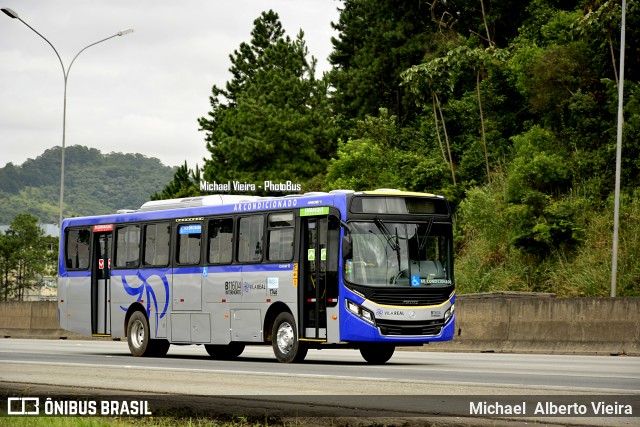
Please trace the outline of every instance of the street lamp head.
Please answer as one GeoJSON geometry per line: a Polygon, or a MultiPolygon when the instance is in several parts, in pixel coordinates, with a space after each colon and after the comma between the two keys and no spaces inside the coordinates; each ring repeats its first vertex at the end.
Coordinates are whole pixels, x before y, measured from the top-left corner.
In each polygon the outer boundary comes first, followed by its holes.
{"type": "Polygon", "coordinates": [[[9,8],[2,8],[1,10],[7,15],[12,18],[19,18],[18,14],[16,12],[9,8]]]}
{"type": "Polygon", "coordinates": [[[116,34],[119,36],[123,36],[131,33],[135,31],[132,29],[126,29],[121,31],[120,31],[116,34]]]}

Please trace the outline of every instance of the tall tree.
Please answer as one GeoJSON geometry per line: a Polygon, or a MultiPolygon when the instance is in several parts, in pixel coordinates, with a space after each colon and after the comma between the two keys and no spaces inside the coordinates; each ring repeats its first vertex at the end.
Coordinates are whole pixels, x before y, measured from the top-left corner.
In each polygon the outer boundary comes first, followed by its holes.
{"type": "Polygon", "coordinates": [[[18,300],[23,300],[27,290],[40,285],[42,276],[45,272],[49,263],[48,250],[49,245],[43,231],[38,225],[38,218],[30,214],[18,214],[0,243],[0,249],[2,253],[0,257],[4,265],[3,269],[5,274],[3,281],[5,286],[4,293],[5,300],[12,296],[18,300]]]}
{"type": "MultiPolygon", "coordinates": [[[[469,78],[465,79],[464,73],[471,70],[476,74],[475,95],[477,99],[480,133],[484,156],[486,174],[487,180],[490,180],[490,164],[486,133],[486,124],[481,93],[481,78],[487,75],[490,69],[503,63],[508,55],[506,50],[496,48],[492,45],[489,49],[473,48],[463,45],[450,50],[443,56],[418,65],[414,65],[402,74],[406,85],[417,95],[417,102],[424,104],[426,108],[429,102],[433,105],[434,121],[437,130],[439,129],[436,111],[436,105],[441,118],[448,150],[448,159],[442,152],[445,159],[451,166],[452,177],[455,185],[455,178],[449,140],[446,131],[445,122],[437,91],[455,91],[456,82],[467,80],[467,87],[469,78]]],[[[440,134],[438,130],[437,136],[440,144],[440,134]]]]}
{"type": "Polygon", "coordinates": [[[342,189],[365,190],[375,188],[389,187],[413,191],[439,192],[446,181],[446,167],[436,155],[429,156],[417,151],[403,150],[398,140],[403,138],[395,117],[388,114],[387,110],[381,109],[378,117],[367,116],[364,120],[357,121],[353,138],[344,143],[339,144],[337,158],[331,160],[326,177],[326,189],[342,189]]]}
{"type": "Polygon", "coordinates": [[[17,249],[17,240],[14,235],[0,234],[0,299],[8,302],[9,294],[13,292],[13,288],[15,284],[13,280],[13,275],[16,268],[16,261],[13,255],[17,249]]]}
{"type": "Polygon", "coordinates": [[[204,178],[210,181],[224,182],[233,180],[256,183],[266,180],[287,180],[304,182],[324,172],[327,162],[335,149],[330,112],[327,99],[327,82],[315,78],[315,59],[307,60],[308,52],[302,30],[294,40],[285,35],[277,13],[268,10],[255,20],[251,43],[243,43],[230,57],[232,64],[230,71],[233,77],[224,90],[214,86],[210,100],[212,109],[207,116],[199,119],[200,129],[206,133],[207,147],[212,157],[206,160],[203,170],[204,178]]]}
{"type": "Polygon", "coordinates": [[[442,55],[452,47],[444,47],[449,43],[456,43],[459,36],[480,38],[485,47],[493,46],[506,47],[522,22],[527,3],[520,0],[507,0],[500,2],[457,0],[433,0],[429,1],[405,0],[344,0],[339,21],[332,25],[339,35],[331,40],[335,48],[329,58],[333,68],[330,77],[331,83],[336,89],[333,98],[335,111],[345,120],[362,119],[367,115],[376,115],[379,108],[384,108],[397,117],[402,125],[410,122],[422,113],[422,109],[415,105],[415,95],[402,85],[401,73],[413,65],[442,55]]]}
{"type": "Polygon", "coordinates": [[[368,115],[373,116],[377,115],[379,108],[385,108],[402,123],[410,121],[421,111],[415,105],[413,96],[406,88],[401,86],[401,73],[412,65],[419,63],[430,48],[430,33],[436,30],[436,24],[431,21],[429,4],[412,0],[345,0],[338,22],[332,25],[339,35],[332,39],[334,49],[329,58],[333,68],[330,77],[331,84],[336,90],[333,94],[333,106],[337,114],[345,120],[363,119],[368,115]]]}
{"type": "Polygon", "coordinates": [[[166,185],[162,191],[155,193],[151,196],[151,200],[162,200],[176,198],[193,197],[201,194],[199,189],[200,175],[200,171],[197,164],[195,170],[189,169],[186,160],[184,164],[177,168],[171,181],[166,185]]]}

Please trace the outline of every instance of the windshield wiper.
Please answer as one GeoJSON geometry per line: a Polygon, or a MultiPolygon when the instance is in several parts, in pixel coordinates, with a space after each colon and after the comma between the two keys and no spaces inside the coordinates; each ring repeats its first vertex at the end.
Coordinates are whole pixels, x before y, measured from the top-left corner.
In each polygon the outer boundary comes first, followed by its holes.
{"type": "Polygon", "coordinates": [[[396,277],[396,281],[399,275],[402,274],[401,261],[401,257],[399,239],[397,233],[397,228],[395,239],[391,234],[382,220],[375,216],[374,222],[385,238],[388,244],[396,253],[399,273],[396,277]]]}
{"type": "Polygon", "coordinates": [[[430,234],[433,222],[433,218],[432,220],[431,218],[427,224],[427,228],[426,232],[420,242],[419,247],[419,251],[421,252],[425,245],[430,234]]]}
{"type": "Polygon", "coordinates": [[[374,220],[375,224],[382,233],[390,247],[399,254],[400,246],[397,240],[395,240],[383,222],[377,216],[374,220]]]}

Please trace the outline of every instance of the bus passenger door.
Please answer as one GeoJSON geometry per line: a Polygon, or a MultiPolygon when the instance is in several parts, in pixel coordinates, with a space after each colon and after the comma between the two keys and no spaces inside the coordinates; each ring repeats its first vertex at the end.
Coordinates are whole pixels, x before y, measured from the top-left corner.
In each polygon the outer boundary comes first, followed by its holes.
{"type": "Polygon", "coordinates": [[[110,279],[112,236],[112,230],[105,232],[98,232],[94,231],[93,238],[91,286],[91,313],[92,335],[111,335],[110,292],[110,279]]]}
{"type": "Polygon", "coordinates": [[[339,222],[334,216],[323,216],[319,217],[302,217],[303,228],[303,250],[301,254],[302,276],[302,338],[327,341],[327,308],[337,305],[337,269],[338,247],[337,243],[339,228],[334,224],[339,222]]]}

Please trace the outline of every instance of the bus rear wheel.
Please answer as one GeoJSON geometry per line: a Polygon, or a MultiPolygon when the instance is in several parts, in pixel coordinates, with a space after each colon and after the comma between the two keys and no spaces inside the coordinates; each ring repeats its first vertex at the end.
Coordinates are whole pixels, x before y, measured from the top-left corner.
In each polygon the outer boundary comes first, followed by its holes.
{"type": "Polygon", "coordinates": [[[147,348],[149,345],[149,324],[145,315],[139,311],[135,311],[129,319],[127,326],[127,339],[130,352],[134,357],[143,357],[147,352],[147,348]]]}
{"type": "Polygon", "coordinates": [[[362,356],[368,363],[373,364],[384,364],[391,358],[394,353],[395,349],[395,345],[383,344],[369,344],[365,345],[362,345],[359,349],[362,356]]]}
{"type": "Polygon", "coordinates": [[[279,362],[286,363],[299,362],[303,361],[306,356],[308,349],[305,343],[301,343],[298,338],[298,334],[295,320],[291,314],[287,312],[283,312],[278,315],[274,322],[272,333],[272,345],[276,358],[279,362]]]}
{"type": "Polygon", "coordinates": [[[212,358],[216,359],[225,360],[229,360],[234,359],[241,355],[245,348],[245,345],[240,343],[232,342],[227,345],[215,345],[205,344],[205,348],[207,352],[212,358]]]}
{"type": "Polygon", "coordinates": [[[130,352],[134,357],[160,357],[165,356],[169,349],[170,343],[165,339],[149,339],[150,332],[149,323],[147,317],[140,311],[136,311],[130,316],[127,326],[127,339],[130,352]]]}

